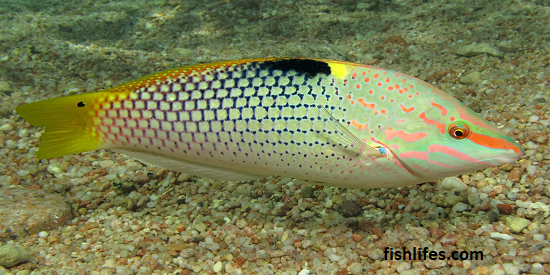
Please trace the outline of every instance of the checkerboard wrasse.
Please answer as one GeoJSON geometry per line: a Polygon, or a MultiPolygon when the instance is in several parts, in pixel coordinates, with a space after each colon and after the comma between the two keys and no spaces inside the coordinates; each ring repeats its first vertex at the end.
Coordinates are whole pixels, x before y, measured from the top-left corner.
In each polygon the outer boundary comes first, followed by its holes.
{"type": "Polygon", "coordinates": [[[406,186],[513,162],[525,153],[518,143],[448,94],[421,80],[395,71],[342,61],[299,58],[268,58],[239,60],[191,66],[159,72],[119,86],[96,92],[44,100],[20,106],[15,111],[33,126],[45,127],[36,158],[47,159],[99,149],[110,149],[162,167],[203,177],[227,181],[253,180],[275,175],[299,179],[310,183],[342,187],[366,188],[406,186]]]}

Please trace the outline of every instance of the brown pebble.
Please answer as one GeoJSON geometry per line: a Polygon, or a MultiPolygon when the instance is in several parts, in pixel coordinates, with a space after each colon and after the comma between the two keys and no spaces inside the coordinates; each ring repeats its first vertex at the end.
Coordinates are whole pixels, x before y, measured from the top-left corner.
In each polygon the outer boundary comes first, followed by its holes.
{"type": "Polygon", "coordinates": [[[520,178],[524,170],[524,168],[516,167],[511,170],[508,176],[508,179],[512,181],[518,181],[520,178]]]}
{"type": "Polygon", "coordinates": [[[509,215],[513,213],[513,208],[510,204],[502,203],[504,204],[499,204],[497,205],[497,209],[498,209],[500,214],[509,215]]]}
{"type": "Polygon", "coordinates": [[[442,230],[438,228],[433,228],[428,232],[430,232],[430,236],[433,238],[438,239],[445,235],[446,233],[442,230]]]}
{"type": "Polygon", "coordinates": [[[359,234],[354,234],[351,236],[354,241],[359,242],[363,239],[363,236],[359,234]]]}
{"type": "Polygon", "coordinates": [[[242,266],[246,261],[247,260],[243,257],[242,256],[238,257],[235,261],[235,264],[239,265],[237,266],[242,266]]]}
{"type": "Polygon", "coordinates": [[[368,250],[366,249],[358,249],[360,250],[356,250],[356,251],[359,255],[364,257],[368,255],[368,250]]]}
{"type": "Polygon", "coordinates": [[[396,44],[398,45],[407,47],[408,45],[408,44],[405,39],[400,36],[391,36],[387,38],[382,42],[387,43],[396,44]]]}

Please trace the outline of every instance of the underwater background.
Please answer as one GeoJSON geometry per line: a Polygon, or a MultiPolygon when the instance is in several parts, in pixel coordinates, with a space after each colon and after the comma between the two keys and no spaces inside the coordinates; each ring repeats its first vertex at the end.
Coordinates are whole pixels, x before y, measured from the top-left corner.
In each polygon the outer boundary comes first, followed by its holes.
{"type": "Polygon", "coordinates": [[[0,1],[0,274],[449,274],[550,274],[550,155],[549,142],[550,110],[550,2],[545,0],[520,1],[326,0],[289,1],[247,0],[199,1],[156,0],[152,1],[0,1]],[[415,186],[374,189],[350,189],[295,184],[292,179],[276,177],[243,183],[213,181],[152,166],[114,152],[96,151],[47,160],[36,160],[35,155],[43,129],[33,128],[14,112],[14,107],[39,100],[106,89],[158,71],[194,64],[245,58],[271,57],[310,57],[343,60],[396,70],[422,79],[454,96],[520,142],[527,154],[518,162],[415,186]],[[387,258],[389,251],[424,251],[464,252],[461,259],[400,260],[387,258]]]}

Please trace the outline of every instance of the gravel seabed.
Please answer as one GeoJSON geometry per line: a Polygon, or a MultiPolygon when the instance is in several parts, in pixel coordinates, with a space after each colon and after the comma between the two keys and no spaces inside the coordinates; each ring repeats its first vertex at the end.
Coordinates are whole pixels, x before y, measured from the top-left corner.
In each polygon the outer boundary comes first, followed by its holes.
{"type": "Polygon", "coordinates": [[[373,1],[333,0],[281,1],[253,0],[193,1],[156,0],[152,1],[1,1],[0,12],[0,192],[9,188],[34,188],[62,196],[73,206],[74,218],[58,228],[19,236],[1,236],[0,244],[15,244],[31,252],[31,261],[0,271],[9,274],[440,274],[550,274],[550,154],[549,145],[550,59],[550,11],[547,1],[431,1],[411,0],[373,1]],[[36,160],[35,153],[42,130],[31,127],[13,112],[15,107],[27,102],[111,87],[160,70],[198,63],[265,56],[302,56],[346,60],[397,70],[424,79],[456,97],[516,138],[527,152],[519,162],[422,185],[398,188],[365,190],[297,185],[291,179],[273,178],[240,184],[208,180],[149,166],[109,151],[97,151],[48,160],[36,160]],[[394,249],[420,247],[443,251],[483,251],[485,260],[431,260],[410,262],[384,259],[383,249],[388,246],[394,249]],[[462,48],[475,43],[484,43],[479,51],[462,48]]]}

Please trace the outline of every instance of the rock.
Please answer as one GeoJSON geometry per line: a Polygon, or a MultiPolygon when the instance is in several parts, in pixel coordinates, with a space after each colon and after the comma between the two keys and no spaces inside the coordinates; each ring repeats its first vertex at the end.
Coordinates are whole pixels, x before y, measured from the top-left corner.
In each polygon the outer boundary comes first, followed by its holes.
{"type": "Polygon", "coordinates": [[[470,73],[460,79],[460,83],[466,85],[471,85],[476,83],[481,77],[481,73],[476,71],[471,73],[470,73]]]}
{"type": "Polygon", "coordinates": [[[5,245],[0,248],[0,265],[9,268],[24,262],[28,261],[30,258],[30,253],[22,248],[18,246],[12,245],[5,245]]]}
{"type": "Polygon", "coordinates": [[[55,194],[50,194],[42,190],[38,189],[0,188],[0,238],[11,238],[13,239],[31,234],[36,234],[41,231],[48,231],[54,229],[72,219],[72,213],[71,206],[65,199],[65,198],[55,194]]]}
{"type": "Polygon", "coordinates": [[[510,216],[509,216],[507,217],[506,218],[506,222],[507,226],[509,226],[512,233],[519,233],[525,228],[526,228],[529,222],[528,220],[522,218],[510,216]]]}
{"type": "Polygon", "coordinates": [[[357,202],[350,200],[344,200],[338,209],[338,211],[342,216],[347,217],[354,217],[358,216],[362,213],[362,209],[357,203],[357,202]]]}
{"type": "Polygon", "coordinates": [[[499,50],[496,48],[492,46],[487,43],[474,43],[460,48],[455,52],[456,54],[468,57],[470,57],[484,54],[485,53],[492,56],[498,57],[502,57],[503,53],[499,50]]]}

